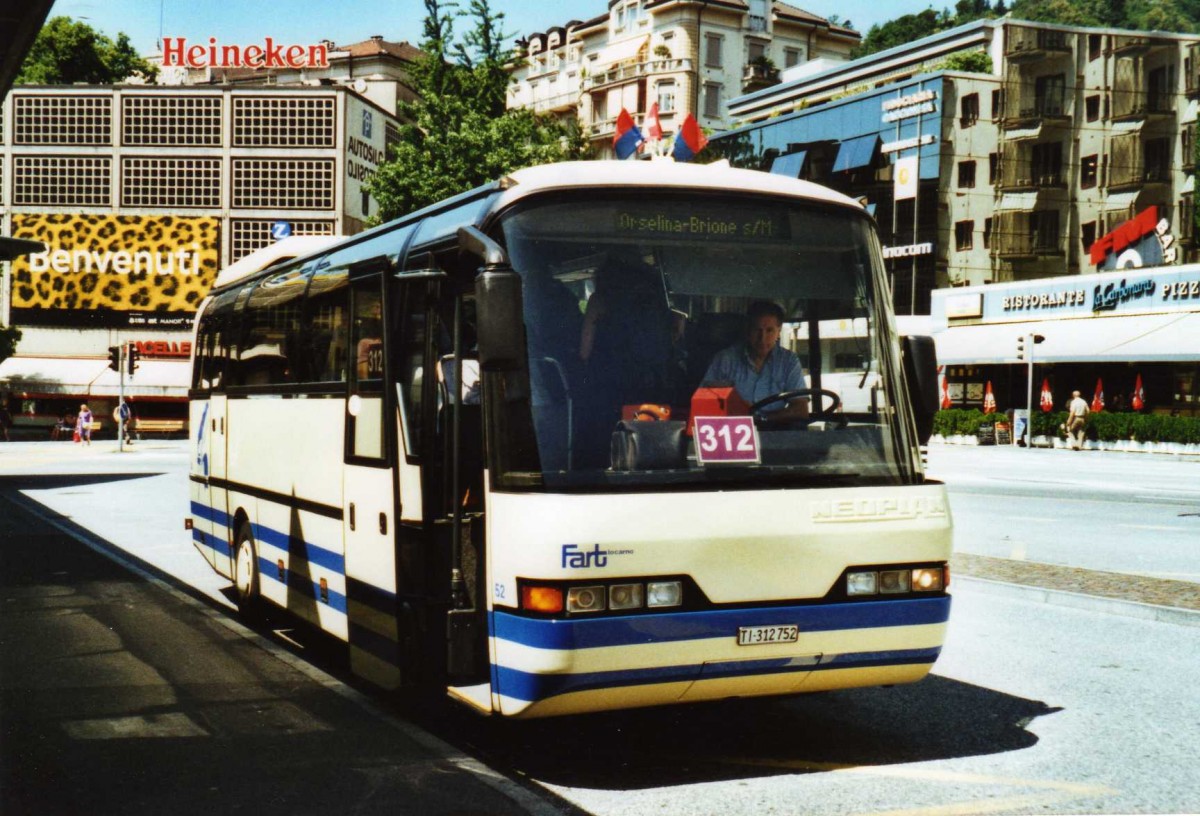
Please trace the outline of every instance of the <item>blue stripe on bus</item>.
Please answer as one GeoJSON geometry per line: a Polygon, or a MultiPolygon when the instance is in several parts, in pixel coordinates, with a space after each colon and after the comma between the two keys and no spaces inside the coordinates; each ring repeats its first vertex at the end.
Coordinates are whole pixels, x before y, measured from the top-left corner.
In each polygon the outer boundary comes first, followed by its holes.
{"type": "MultiPolygon", "coordinates": [[[[285,568],[282,582],[280,579],[278,565],[259,555],[260,580],[285,584],[289,592],[294,592],[303,597],[306,601],[310,600],[315,604],[325,605],[343,614],[347,612],[346,596],[327,586],[328,601],[318,600],[320,593],[319,581],[292,569],[285,568]]],[[[290,600],[282,606],[291,609],[290,600]]]]}
{"type": "Polygon", "coordinates": [[[192,533],[192,537],[194,544],[212,551],[222,557],[230,557],[229,546],[227,542],[222,538],[199,530],[193,527],[192,533]]]}
{"type": "Polygon", "coordinates": [[[695,640],[733,636],[739,626],[799,625],[801,632],[846,630],[945,623],[949,617],[950,597],[940,596],[928,598],[765,608],[750,608],[697,612],[655,613],[602,618],[559,620],[525,618],[498,610],[489,619],[490,636],[536,648],[562,650],[695,640]]]}
{"type": "Polygon", "coordinates": [[[196,501],[191,501],[191,512],[195,517],[227,527],[231,527],[231,517],[226,513],[216,508],[208,506],[196,501]]]}
{"type": "Polygon", "coordinates": [[[293,560],[298,556],[310,563],[339,574],[345,574],[345,561],[342,555],[268,526],[259,524],[251,524],[251,530],[255,540],[287,552],[293,560]],[[304,547],[302,552],[296,551],[295,544],[304,547]]]}
{"type": "Polygon", "coordinates": [[[536,674],[501,666],[492,675],[499,681],[495,687],[503,696],[527,702],[536,701],[567,693],[639,685],[767,675],[804,673],[832,669],[862,668],[879,666],[932,664],[940,653],[940,647],[918,649],[842,654],[816,665],[795,662],[789,658],[721,662],[574,674],[536,674]]]}

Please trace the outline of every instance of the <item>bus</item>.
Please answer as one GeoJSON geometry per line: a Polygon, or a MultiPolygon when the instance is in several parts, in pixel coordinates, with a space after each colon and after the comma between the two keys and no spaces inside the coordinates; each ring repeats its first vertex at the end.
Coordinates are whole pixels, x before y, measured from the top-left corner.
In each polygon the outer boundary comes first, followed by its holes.
{"type": "Polygon", "coordinates": [[[925,477],[921,453],[937,406],[936,360],[929,337],[898,337],[874,221],[856,201],[809,182],[729,166],[597,161],[534,167],[349,238],[222,276],[197,311],[191,396],[190,520],[195,545],[216,571],[231,581],[241,611],[284,610],[344,643],[352,672],[384,688],[450,697],[485,714],[524,718],[920,681],[931,670],[946,635],[952,523],[944,486],[925,477]],[[803,364],[803,383],[748,404],[732,384],[707,375],[716,354],[745,349],[748,311],[765,300],[783,316],[782,346],[803,364]],[[841,324],[836,343],[853,343],[854,398],[845,404],[825,366],[832,357],[823,330],[841,324]]]}

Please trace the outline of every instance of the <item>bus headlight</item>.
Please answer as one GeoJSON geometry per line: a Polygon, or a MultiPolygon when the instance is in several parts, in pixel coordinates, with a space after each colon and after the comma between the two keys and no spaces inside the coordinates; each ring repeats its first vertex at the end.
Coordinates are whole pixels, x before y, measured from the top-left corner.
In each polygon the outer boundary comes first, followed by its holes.
{"type": "Polygon", "coordinates": [[[944,587],[943,577],[945,571],[940,567],[934,568],[919,568],[911,570],[911,583],[913,591],[941,591],[944,587]]]}
{"type": "Polygon", "coordinates": [[[602,586],[573,587],[568,590],[567,601],[567,612],[572,613],[582,613],[597,612],[605,610],[605,588],[602,586]]]}
{"type": "Polygon", "coordinates": [[[865,572],[851,572],[846,575],[847,589],[847,595],[851,596],[872,595],[877,594],[878,590],[878,574],[873,571],[865,572]]]}
{"type": "Polygon", "coordinates": [[[622,610],[638,608],[644,606],[644,592],[642,584],[615,584],[609,587],[608,598],[609,610],[622,610]]]}
{"type": "Polygon", "coordinates": [[[665,582],[651,582],[646,585],[647,607],[667,607],[680,606],[682,602],[682,583],[678,581],[669,581],[665,582]]]}
{"type": "Polygon", "coordinates": [[[884,570],[879,573],[879,591],[883,594],[896,594],[910,591],[911,586],[910,579],[916,571],[902,570],[884,570]]]}

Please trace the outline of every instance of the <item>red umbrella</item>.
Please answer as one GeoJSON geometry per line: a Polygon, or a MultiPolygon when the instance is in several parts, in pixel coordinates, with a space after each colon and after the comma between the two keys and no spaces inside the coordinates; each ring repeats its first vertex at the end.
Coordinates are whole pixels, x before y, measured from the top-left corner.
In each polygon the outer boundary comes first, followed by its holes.
{"type": "Polygon", "coordinates": [[[1102,382],[1102,379],[1098,378],[1092,402],[1090,408],[1092,412],[1099,412],[1103,410],[1105,405],[1104,394],[1102,382]]]}
{"type": "Polygon", "coordinates": [[[1142,380],[1140,374],[1137,375],[1135,387],[1131,401],[1131,406],[1134,411],[1141,411],[1144,407],[1144,396],[1142,380]]]}
{"type": "Polygon", "coordinates": [[[988,414],[995,413],[997,408],[995,398],[993,394],[992,385],[989,379],[986,384],[983,406],[983,413],[988,414]]]}
{"type": "Polygon", "coordinates": [[[1044,378],[1040,398],[1040,407],[1043,412],[1048,413],[1053,410],[1053,400],[1051,390],[1048,382],[1048,378],[1044,378]]]}

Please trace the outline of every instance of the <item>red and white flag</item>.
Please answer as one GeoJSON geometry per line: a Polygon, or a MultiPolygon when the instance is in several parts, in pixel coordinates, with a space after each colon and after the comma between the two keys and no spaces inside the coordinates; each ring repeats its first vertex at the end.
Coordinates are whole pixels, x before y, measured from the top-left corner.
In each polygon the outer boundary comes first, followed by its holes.
{"type": "Polygon", "coordinates": [[[643,128],[645,137],[649,140],[658,140],[662,139],[663,133],[659,113],[659,107],[657,101],[652,105],[643,122],[643,128]]]}
{"type": "Polygon", "coordinates": [[[1136,379],[1136,382],[1130,405],[1134,411],[1141,411],[1144,407],[1144,396],[1142,380],[1139,372],[1136,379]]]}
{"type": "Polygon", "coordinates": [[[986,384],[983,406],[983,413],[988,414],[995,413],[997,409],[996,401],[994,395],[990,379],[986,384]]]}
{"type": "Polygon", "coordinates": [[[1053,402],[1052,393],[1048,382],[1048,378],[1044,378],[1040,398],[1040,407],[1043,412],[1048,413],[1052,411],[1053,407],[1053,402]]]}
{"type": "Polygon", "coordinates": [[[941,396],[940,407],[945,410],[949,409],[953,407],[953,403],[949,395],[948,388],[948,379],[944,370],[939,372],[940,380],[940,386],[941,396]]]}
{"type": "Polygon", "coordinates": [[[1103,410],[1105,405],[1104,394],[1102,383],[1102,379],[1098,378],[1094,395],[1090,408],[1091,412],[1099,412],[1103,410]]]}

